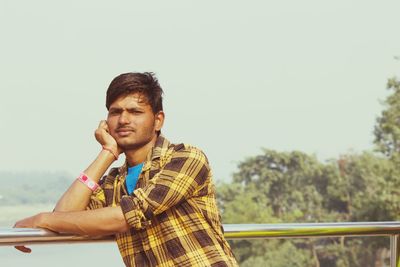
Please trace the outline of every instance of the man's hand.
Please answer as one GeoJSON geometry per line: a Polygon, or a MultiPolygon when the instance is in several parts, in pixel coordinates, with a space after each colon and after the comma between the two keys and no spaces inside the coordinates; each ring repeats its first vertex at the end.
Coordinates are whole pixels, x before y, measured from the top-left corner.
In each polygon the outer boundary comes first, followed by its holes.
{"type": "Polygon", "coordinates": [[[122,154],[122,150],[118,145],[116,141],[111,135],[109,132],[109,130],[106,120],[101,120],[98,127],[95,131],[95,136],[97,141],[104,147],[111,149],[115,152],[116,155],[122,154]]]}
{"type": "MultiPolygon", "coordinates": [[[[42,217],[42,213],[40,213],[36,215],[31,217],[26,218],[16,222],[14,226],[14,228],[40,228],[42,217]]],[[[20,252],[29,253],[31,252],[31,249],[27,247],[23,246],[15,246],[16,249],[22,251],[20,252]]]]}

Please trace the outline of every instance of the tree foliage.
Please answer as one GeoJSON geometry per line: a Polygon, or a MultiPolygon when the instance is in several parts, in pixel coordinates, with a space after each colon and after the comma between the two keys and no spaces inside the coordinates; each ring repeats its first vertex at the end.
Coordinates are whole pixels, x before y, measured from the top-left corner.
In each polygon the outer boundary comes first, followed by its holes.
{"type": "Polygon", "coordinates": [[[387,83],[387,88],[391,93],[384,102],[385,107],[377,121],[374,132],[375,136],[375,143],[378,150],[387,156],[391,157],[399,155],[400,149],[400,82],[395,78],[390,78],[387,83]]]}
{"type": "MultiPolygon", "coordinates": [[[[338,158],[323,163],[317,160],[315,156],[296,151],[290,152],[281,152],[265,149],[258,155],[246,159],[238,165],[238,170],[233,176],[233,183],[218,185],[218,202],[223,211],[222,215],[224,223],[269,223],[367,221],[391,221],[400,220],[400,164],[400,84],[396,79],[390,79],[387,86],[392,92],[385,101],[385,109],[377,120],[375,128],[375,143],[378,152],[347,153],[338,158]]],[[[266,240],[241,240],[231,242],[241,266],[267,266],[274,267],[283,266],[366,267],[385,266],[383,255],[388,251],[388,240],[384,238],[327,238],[329,239],[266,240]]]]}

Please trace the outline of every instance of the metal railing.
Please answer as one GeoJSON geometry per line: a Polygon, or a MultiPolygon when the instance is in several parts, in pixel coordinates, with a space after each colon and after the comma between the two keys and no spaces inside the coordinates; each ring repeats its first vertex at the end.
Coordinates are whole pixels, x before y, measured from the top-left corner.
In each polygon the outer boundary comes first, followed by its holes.
{"type": "MultiPolygon", "coordinates": [[[[348,223],[325,223],[293,224],[224,224],[225,234],[226,239],[242,239],[265,238],[315,238],[330,237],[353,236],[390,236],[390,267],[400,267],[400,259],[399,261],[400,249],[399,245],[400,239],[400,222],[350,222],[348,223]]],[[[39,244],[58,243],[91,242],[98,242],[113,241],[114,237],[97,237],[97,238],[67,234],[60,234],[45,230],[28,228],[0,228],[0,246],[9,246],[39,244]]]]}

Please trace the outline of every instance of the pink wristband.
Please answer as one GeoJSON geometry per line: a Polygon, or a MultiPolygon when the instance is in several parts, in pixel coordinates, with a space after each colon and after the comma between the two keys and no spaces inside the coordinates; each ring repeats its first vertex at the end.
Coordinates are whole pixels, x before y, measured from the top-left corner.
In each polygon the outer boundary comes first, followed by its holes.
{"type": "Polygon", "coordinates": [[[81,173],[77,179],[78,180],[87,186],[91,191],[95,191],[99,186],[95,181],[91,180],[88,176],[83,173],[81,173]]]}
{"type": "Polygon", "coordinates": [[[111,151],[113,150],[104,146],[102,146],[103,150],[105,150],[109,152],[114,156],[115,160],[118,160],[118,155],[113,151],[111,151]]]}

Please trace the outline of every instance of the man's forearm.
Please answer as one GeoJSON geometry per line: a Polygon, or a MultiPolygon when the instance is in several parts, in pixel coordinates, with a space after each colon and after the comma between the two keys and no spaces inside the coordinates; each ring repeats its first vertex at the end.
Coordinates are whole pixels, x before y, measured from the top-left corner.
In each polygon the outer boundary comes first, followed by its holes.
{"type": "Polygon", "coordinates": [[[39,228],[45,228],[56,232],[77,234],[82,235],[96,236],[109,235],[127,231],[129,228],[122,211],[120,207],[109,207],[93,210],[84,211],[62,212],[42,213],[36,216],[39,216],[37,226],[39,228]]]}
{"type": "MultiPolygon", "coordinates": [[[[89,202],[92,191],[85,185],[79,181],[75,180],[73,183],[56,204],[54,211],[78,211],[85,210],[89,202]]],[[[106,150],[102,150],[94,161],[84,172],[88,177],[96,182],[98,182],[115,159],[113,155],[106,150]]]]}

